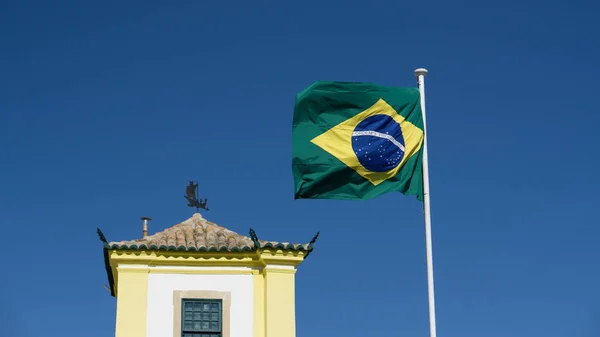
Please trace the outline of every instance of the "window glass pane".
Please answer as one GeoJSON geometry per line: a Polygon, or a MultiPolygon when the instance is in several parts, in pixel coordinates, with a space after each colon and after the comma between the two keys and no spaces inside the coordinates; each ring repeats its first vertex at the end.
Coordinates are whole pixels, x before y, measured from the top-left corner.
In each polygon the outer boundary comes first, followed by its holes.
{"type": "Polygon", "coordinates": [[[208,303],[203,303],[203,311],[209,311],[210,309],[210,304],[208,303]]]}
{"type": "Polygon", "coordinates": [[[210,313],[202,313],[201,319],[204,320],[208,321],[209,319],[210,321],[210,313]]]}
{"type": "Polygon", "coordinates": [[[184,330],[191,330],[193,327],[193,325],[191,321],[184,321],[184,330]]]}
{"type": "Polygon", "coordinates": [[[202,330],[208,330],[209,328],[209,322],[205,321],[203,321],[202,324],[202,330]]]}
{"type": "Polygon", "coordinates": [[[199,312],[194,312],[193,315],[193,319],[196,320],[201,320],[201,315],[203,315],[199,312]]]}
{"type": "Polygon", "coordinates": [[[184,315],[184,320],[192,320],[193,318],[193,313],[191,312],[185,312],[184,315]]]}
{"type": "Polygon", "coordinates": [[[201,309],[201,302],[194,302],[194,310],[196,311],[200,311],[201,309]]]}
{"type": "Polygon", "coordinates": [[[194,322],[193,323],[193,329],[196,330],[201,330],[201,322],[196,321],[194,322]]]}
{"type": "Polygon", "coordinates": [[[211,316],[210,319],[212,321],[218,321],[219,319],[219,313],[211,313],[210,316],[211,316]]]}
{"type": "Polygon", "coordinates": [[[191,302],[186,302],[188,301],[184,302],[184,309],[185,311],[192,310],[193,306],[193,303],[191,302]]]}
{"type": "Polygon", "coordinates": [[[220,311],[219,310],[219,304],[217,303],[212,303],[211,306],[211,311],[216,312],[220,311]]]}
{"type": "Polygon", "coordinates": [[[213,331],[218,331],[219,329],[219,323],[217,322],[210,322],[210,330],[213,331]]]}

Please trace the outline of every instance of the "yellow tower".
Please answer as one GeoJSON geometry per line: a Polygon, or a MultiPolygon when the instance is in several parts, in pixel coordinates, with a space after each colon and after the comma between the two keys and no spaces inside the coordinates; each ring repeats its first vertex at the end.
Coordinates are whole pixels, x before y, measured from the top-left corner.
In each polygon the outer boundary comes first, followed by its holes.
{"type": "Polygon", "coordinates": [[[147,237],[146,219],[142,238],[130,241],[108,242],[98,229],[99,235],[104,244],[104,256],[111,294],[117,299],[116,318],[116,337],[295,337],[295,273],[298,266],[310,254],[318,234],[308,244],[294,244],[259,240],[251,228],[249,237],[241,235],[208,221],[197,212],[190,219],[147,237]]]}

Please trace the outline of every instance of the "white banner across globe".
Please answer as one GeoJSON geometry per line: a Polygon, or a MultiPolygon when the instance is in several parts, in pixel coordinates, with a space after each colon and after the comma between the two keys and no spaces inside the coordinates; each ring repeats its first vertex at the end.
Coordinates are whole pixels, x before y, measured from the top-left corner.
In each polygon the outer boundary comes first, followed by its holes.
{"type": "Polygon", "coordinates": [[[369,131],[354,131],[352,134],[353,137],[358,136],[372,136],[388,140],[398,147],[402,152],[405,152],[405,148],[403,144],[402,144],[393,137],[391,135],[382,133],[376,131],[372,131],[368,130],[369,131]]]}

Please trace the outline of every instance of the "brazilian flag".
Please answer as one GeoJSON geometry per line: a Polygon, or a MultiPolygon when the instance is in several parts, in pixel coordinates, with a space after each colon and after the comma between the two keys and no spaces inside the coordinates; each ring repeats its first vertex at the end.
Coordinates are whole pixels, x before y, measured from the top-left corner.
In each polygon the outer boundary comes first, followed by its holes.
{"type": "Polygon", "coordinates": [[[418,200],[423,200],[422,149],[424,139],[423,124],[418,88],[390,87],[367,83],[317,81],[296,95],[293,122],[293,151],[292,167],[295,186],[295,199],[307,198],[320,199],[369,199],[394,191],[409,195],[416,195],[418,200]]]}

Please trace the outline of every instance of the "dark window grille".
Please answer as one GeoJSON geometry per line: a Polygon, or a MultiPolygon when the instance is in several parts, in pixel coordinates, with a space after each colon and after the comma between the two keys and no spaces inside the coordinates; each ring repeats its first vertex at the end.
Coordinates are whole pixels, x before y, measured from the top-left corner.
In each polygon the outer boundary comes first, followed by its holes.
{"type": "Polygon", "coordinates": [[[182,329],[181,327],[182,337],[222,337],[222,300],[196,299],[182,299],[182,329]]]}

